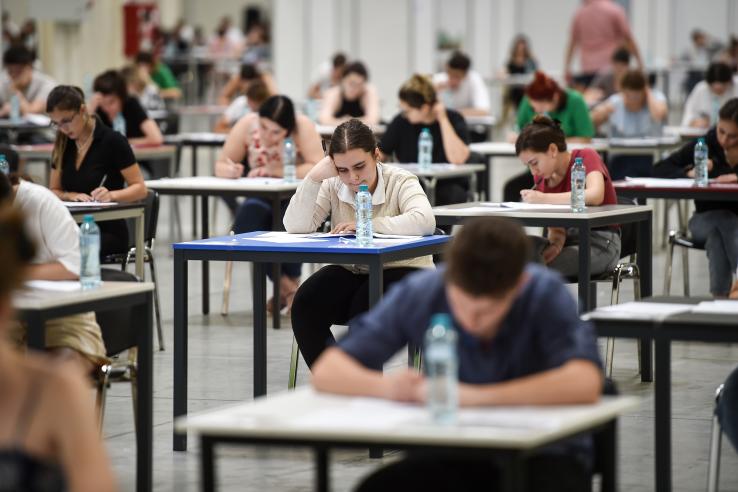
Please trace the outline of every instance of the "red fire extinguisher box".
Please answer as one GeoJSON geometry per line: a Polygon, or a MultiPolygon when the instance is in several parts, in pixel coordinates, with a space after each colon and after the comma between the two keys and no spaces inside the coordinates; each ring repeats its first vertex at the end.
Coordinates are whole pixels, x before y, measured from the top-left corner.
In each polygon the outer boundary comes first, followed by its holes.
{"type": "Polygon", "coordinates": [[[123,7],[124,13],[123,17],[124,25],[124,55],[127,57],[133,57],[140,51],[154,51],[159,28],[159,12],[156,4],[148,2],[128,2],[123,7]]]}

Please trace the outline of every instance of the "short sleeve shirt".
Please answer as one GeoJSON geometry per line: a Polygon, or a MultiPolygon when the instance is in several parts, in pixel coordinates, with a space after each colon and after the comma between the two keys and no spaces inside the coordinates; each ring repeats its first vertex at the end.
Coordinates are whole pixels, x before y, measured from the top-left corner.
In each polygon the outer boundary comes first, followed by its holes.
{"type": "Polygon", "coordinates": [[[605,192],[603,201],[600,205],[610,205],[617,204],[617,196],[608,171],[599,154],[592,149],[585,148],[572,151],[569,165],[563,180],[555,186],[550,187],[546,184],[545,180],[541,180],[537,187],[538,190],[547,193],[562,193],[571,191],[571,169],[577,157],[581,157],[584,165],[586,174],[597,171],[603,175],[605,183],[605,192]]]}
{"type": "MultiPolygon", "coordinates": [[[[411,124],[402,114],[398,114],[387,127],[379,146],[383,153],[387,155],[394,155],[399,162],[408,163],[415,163],[418,159],[418,139],[422,130],[428,127],[433,138],[433,163],[449,163],[444,149],[440,126],[437,121],[430,125],[416,124],[411,124]]],[[[447,114],[450,122],[459,138],[467,144],[469,140],[468,129],[465,120],[461,114],[453,110],[447,109],[447,114]]]]}
{"type": "Polygon", "coordinates": [[[156,66],[154,71],[151,76],[151,77],[154,82],[160,89],[164,89],[177,88],[179,87],[177,80],[172,72],[168,66],[160,62],[156,66]]]}
{"type": "MultiPolygon", "coordinates": [[[[614,109],[609,118],[609,127],[610,137],[624,138],[647,137],[654,137],[661,136],[663,128],[663,122],[654,120],[646,104],[642,107],[640,111],[634,112],[626,109],[622,94],[616,93],[609,97],[607,101],[614,109]]],[[[665,102],[666,100],[665,96],[658,90],[651,90],[652,96],[655,100],[665,102]]]]}
{"type": "Polygon", "coordinates": [[[612,54],[630,35],[630,30],[625,10],[613,0],[588,0],[577,11],[571,26],[571,38],[579,47],[581,66],[582,73],[595,73],[610,65],[612,54]]]}
{"type": "MultiPolygon", "coordinates": [[[[563,106],[549,113],[548,116],[561,122],[561,127],[567,137],[577,137],[592,138],[595,133],[594,126],[592,122],[587,104],[580,93],[571,89],[565,90],[566,100],[563,106]]],[[[522,99],[517,116],[517,122],[519,129],[531,122],[536,114],[531,105],[527,95],[522,99]]]]}
{"type": "MultiPolygon", "coordinates": [[[[50,92],[56,87],[57,83],[49,76],[41,72],[34,70],[32,74],[31,81],[22,94],[28,101],[33,102],[41,100],[45,102],[50,92]]],[[[13,93],[12,82],[5,70],[0,77],[0,101],[5,102],[9,101],[13,93]]]]}
{"type": "MultiPolygon", "coordinates": [[[[121,113],[125,121],[126,133],[126,138],[139,138],[145,136],[141,128],[142,123],[149,118],[148,115],[137,98],[128,95],[123,105],[121,113]]],[[[104,124],[113,129],[113,123],[107,114],[101,108],[97,108],[97,115],[104,124]]]]}

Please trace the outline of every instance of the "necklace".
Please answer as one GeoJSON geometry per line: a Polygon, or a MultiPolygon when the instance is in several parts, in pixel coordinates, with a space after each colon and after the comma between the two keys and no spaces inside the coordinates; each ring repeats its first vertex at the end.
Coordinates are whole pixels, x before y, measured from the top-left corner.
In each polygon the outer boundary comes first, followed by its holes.
{"type": "Polygon", "coordinates": [[[93,119],[92,122],[89,126],[89,132],[85,140],[81,142],[79,138],[75,143],[79,153],[91,143],[94,131],[95,123],[93,119]]]}

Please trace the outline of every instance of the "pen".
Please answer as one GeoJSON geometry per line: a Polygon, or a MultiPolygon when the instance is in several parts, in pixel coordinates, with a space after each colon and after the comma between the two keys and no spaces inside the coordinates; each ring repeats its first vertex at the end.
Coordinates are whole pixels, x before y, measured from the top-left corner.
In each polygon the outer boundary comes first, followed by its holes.
{"type": "Polygon", "coordinates": [[[535,190],[540,183],[541,181],[541,179],[536,180],[534,177],[534,183],[532,187],[529,189],[534,190],[535,190]]]}
{"type": "MultiPolygon", "coordinates": [[[[105,174],[101,180],[101,181],[98,187],[99,188],[103,187],[104,183],[105,183],[107,178],[107,174],[105,174]]],[[[97,202],[97,199],[93,200],[97,202]]]]}

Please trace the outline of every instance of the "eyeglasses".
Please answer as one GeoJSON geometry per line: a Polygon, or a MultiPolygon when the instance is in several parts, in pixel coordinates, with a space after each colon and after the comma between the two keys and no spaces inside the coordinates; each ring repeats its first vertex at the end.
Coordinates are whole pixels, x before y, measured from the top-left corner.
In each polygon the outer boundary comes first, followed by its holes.
{"type": "Polygon", "coordinates": [[[63,119],[58,122],[50,121],[50,125],[52,129],[60,129],[69,130],[70,126],[78,114],[76,114],[68,118],[63,119]]]}

